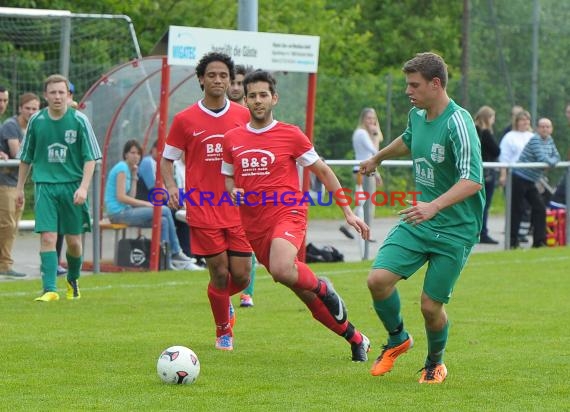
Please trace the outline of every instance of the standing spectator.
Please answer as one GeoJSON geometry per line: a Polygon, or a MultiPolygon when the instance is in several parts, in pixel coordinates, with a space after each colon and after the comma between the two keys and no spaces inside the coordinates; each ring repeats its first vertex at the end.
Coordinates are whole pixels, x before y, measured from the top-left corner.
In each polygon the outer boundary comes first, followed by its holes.
{"type": "Polygon", "coordinates": [[[406,92],[413,107],[408,115],[408,124],[404,133],[370,159],[361,163],[361,173],[373,174],[382,161],[411,153],[416,189],[420,194],[417,204],[401,211],[402,220],[389,234],[379,251],[368,278],[368,284],[373,300],[373,307],[389,335],[387,343],[371,369],[372,376],[383,375],[392,369],[396,358],[413,347],[413,339],[404,326],[397,283],[403,279],[408,279],[428,261],[421,297],[421,311],[424,318],[428,352],[419,382],[431,384],[444,382],[448,371],[442,360],[448,339],[449,323],[444,304],[448,303],[457,280],[480,233],[484,206],[483,177],[480,144],[471,115],[449,98],[446,89],[448,77],[446,64],[440,56],[432,53],[419,53],[403,66],[407,84],[406,92]]]}
{"type": "MultiPolygon", "coordinates": [[[[512,163],[517,162],[522,151],[533,135],[531,124],[531,118],[528,111],[524,110],[515,115],[512,128],[503,138],[500,143],[500,151],[499,162],[512,163]]],[[[504,186],[506,182],[506,168],[502,168],[501,171],[499,183],[504,186]]]]}
{"type": "MultiPolygon", "coordinates": [[[[233,200],[237,200],[238,194],[249,194],[260,193],[268,195],[268,200],[249,205],[247,199],[239,208],[243,226],[259,261],[266,267],[274,280],[291,289],[307,306],[316,320],[338,335],[343,337],[351,346],[352,360],[356,362],[366,362],[370,345],[369,340],[348,321],[346,308],[342,299],[336,292],[328,279],[318,278],[306,264],[297,259],[298,251],[303,245],[307,228],[307,205],[300,202],[303,195],[299,189],[297,164],[310,169],[323,183],[328,191],[335,193],[341,186],[333,171],[320,159],[309,139],[295,126],[274,120],[272,112],[278,100],[273,76],[266,71],[256,70],[244,78],[245,99],[251,115],[251,121],[245,126],[228,131],[224,139],[222,172],[225,176],[226,187],[233,200]],[[290,195],[287,204],[281,200],[284,194],[290,195]]],[[[341,206],[347,222],[366,238],[370,235],[367,225],[353,213],[349,206],[341,206]]]]}
{"type": "Polygon", "coordinates": [[[41,246],[40,251],[43,294],[35,300],[46,302],[59,300],[56,285],[57,258],[56,247],[57,232],[66,235],[66,258],[68,266],[66,298],[71,299],[80,299],[79,280],[82,263],[82,234],[91,230],[91,220],[87,198],[88,189],[91,182],[96,161],[101,158],[101,152],[91,125],[84,114],[68,108],[67,99],[69,92],[69,83],[65,77],[57,74],[47,77],[44,86],[44,97],[49,105],[31,117],[20,153],[20,162],[17,186],[17,203],[20,208],[24,202],[24,186],[31,167],[35,188],[35,231],[40,233],[41,246]]]}
{"type": "MultiPolygon", "coordinates": [[[[360,161],[365,160],[375,155],[379,149],[380,144],[383,140],[383,135],[380,128],[376,111],[372,108],[365,108],[360,112],[359,121],[357,127],[353,133],[352,140],[355,155],[355,159],[360,161]]],[[[368,187],[370,198],[376,189],[376,186],[383,184],[379,176],[364,176],[359,173],[359,166],[354,166],[353,173],[355,180],[355,191],[362,192],[364,187],[368,187]],[[369,181],[365,184],[364,179],[369,181]]],[[[356,205],[353,211],[359,217],[364,220],[364,210],[368,209],[368,213],[366,221],[371,224],[374,217],[375,208],[370,199],[365,202],[356,205]]],[[[355,238],[346,225],[342,225],[339,230],[346,236],[351,239],[355,238]]],[[[376,240],[371,239],[372,242],[376,240]]]]}
{"type": "MultiPolygon", "coordinates": [[[[22,277],[27,276],[12,269],[13,261],[11,253],[24,205],[16,207],[17,193],[16,188],[18,177],[18,170],[14,167],[10,168],[0,168],[0,275],[15,277],[22,277]]],[[[38,96],[32,93],[24,93],[19,98],[18,114],[8,119],[0,128],[0,151],[6,154],[7,159],[16,159],[19,151],[21,142],[25,134],[30,117],[39,110],[40,100],[38,96]]]]}
{"type": "MultiPolygon", "coordinates": [[[[528,111],[523,110],[519,112],[514,116],[512,128],[503,138],[500,143],[500,152],[499,161],[506,163],[516,163],[522,151],[530,139],[533,135],[531,124],[531,117],[528,111]]],[[[524,200],[524,211],[518,235],[518,242],[528,242],[527,236],[531,225],[529,206],[526,200],[524,200]]],[[[501,186],[505,187],[507,175],[507,168],[501,168],[499,182],[501,186]]]]}
{"type": "MultiPolygon", "coordinates": [[[[241,65],[235,65],[235,77],[231,82],[226,94],[230,100],[243,106],[246,106],[245,101],[245,93],[243,85],[243,80],[246,75],[253,71],[253,67],[241,65]]],[[[252,254],[250,277],[249,285],[243,291],[240,296],[240,307],[253,307],[254,305],[253,299],[254,291],[256,268],[256,262],[255,254],[252,254]]]]}
{"type": "MultiPolygon", "coordinates": [[[[483,162],[496,162],[500,153],[500,149],[495,139],[493,132],[493,126],[495,122],[495,112],[490,106],[482,106],[477,112],[475,116],[475,122],[477,133],[479,137],[481,145],[482,158],[483,162]]],[[[486,200],[483,215],[482,227],[479,242],[486,244],[496,244],[500,243],[489,236],[487,224],[489,210],[492,202],[492,199],[496,184],[496,177],[497,173],[496,169],[484,168],[486,200]]]]}
{"type": "Polygon", "coordinates": [[[190,192],[187,203],[187,217],[190,228],[191,251],[196,255],[205,257],[210,275],[207,293],[214,319],[216,330],[215,349],[233,351],[233,326],[235,315],[229,297],[244,290],[249,283],[252,251],[242,228],[238,209],[227,202],[218,204],[201,201],[202,196],[213,198],[216,203],[225,192],[224,179],[220,172],[223,136],[229,130],[249,121],[249,113],[246,108],[227,99],[226,92],[231,82],[235,77],[233,60],[224,53],[210,52],[201,58],[195,69],[200,86],[204,93],[204,98],[174,116],[161,161],[161,172],[170,196],[170,206],[180,208],[179,190],[173,175],[173,162],[185,155],[186,169],[186,191],[190,192]]]}
{"type": "MultiPolygon", "coordinates": [[[[115,165],[110,171],[106,183],[104,200],[109,220],[113,223],[119,223],[141,227],[152,227],[154,207],[148,200],[141,200],[136,198],[138,177],[138,168],[142,155],[142,148],[139,142],[133,139],[126,142],[123,149],[123,160],[115,165]]],[[[171,255],[167,257],[167,264],[170,269],[178,269],[172,263],[179,263],[183,265],[190,263],[190,259],[182,251],[177,237],[172,214],[168,207],[163,206],[161,212],[161,241],[169,244],[171,255]]]]}
{"type": "MultiPolygon", "coordinates": [[[[523,200],[527,200],[531,208],[531,219],[533,223],[533,243],[532,247],[537,248],[546,246],[546,208],[542,197],[539,193],[536,184],[543,176],[543,170],[534,168],[530,169],[521,168],[513,170],[513,181],[511,217],[511,249],[519,246],[517,235],[522,215],[524,211],[523,200]]],[[[552,122],[546,118],[540,118],[537,125],[537,134],[532,137],[524,148],[518,160],[519,163],[545,162],[554,167],[561,159],[551,135],[553,130],[552,122]]]]}

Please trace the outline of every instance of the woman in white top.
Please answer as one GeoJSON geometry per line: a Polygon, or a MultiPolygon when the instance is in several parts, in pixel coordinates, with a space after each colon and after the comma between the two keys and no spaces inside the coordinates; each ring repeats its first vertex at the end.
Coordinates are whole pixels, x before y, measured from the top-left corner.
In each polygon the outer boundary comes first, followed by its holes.
{"type": "MultiPolygon", "coordinates": [[[[383,135],[380,128],[377,115],[375,109],[371,108],[364,108],[360,114],[359,121],[357,127],[353,133],[352,139],[355,156],[355,160],[362,161],[368,159],[377,153],[380,145],[383,140],[383,135]]],[[[379,175],[365,176],[359,173],[359,166],[355,165],[353,169],[353,174],[355,181],[355,191],[363,191],[364,186],[370,195],[375,192],[376,186],[383,184],[379,175]]],[[[364,211],[363,206],[371,201],[357,203],[353,212],[364,220],[364,211]]],[[[368,210],[367,223],[370,224],[374,216],[374,205],[370,204],[368,210]]],[[[347,226],[343,225],[339,229],[346,236],[353,240],[354,236],[349,230],[347,226]]]]}
{"type": "MultiPolygon", "coordinates": [[[[500,143],[500,153],[499,160],[500,162],[513,163],[517,162],[519,157],[527,143],[534,134],[531,127],[531,117],[528,111],[523,110],[515,115],[513,122],[512,129],[503,138],[500,143]]],[[[506,168],[502,168],[501,170],[499,182],[501,186],[505,186],[507,173],[506,168]]]]}
{"type": "MultiPolygon", "coordinates": [[[[499,162],[516,163],[525,146],[534,134],[531,125],[531,117],[528,111],[523,110],[514,115],[513,119],[512,130],[507,133],[500,142],[500,151],[499,162]]],[[[518,236],[519,242],[523,243],[528,241],[527,236],[531,226],[530,219],[530,205],[525,201],[527,205],[521,219],[518,236]]],[[[507,168],[500,168],[499,184],[505,188],[507,176],[507,168]]]]}

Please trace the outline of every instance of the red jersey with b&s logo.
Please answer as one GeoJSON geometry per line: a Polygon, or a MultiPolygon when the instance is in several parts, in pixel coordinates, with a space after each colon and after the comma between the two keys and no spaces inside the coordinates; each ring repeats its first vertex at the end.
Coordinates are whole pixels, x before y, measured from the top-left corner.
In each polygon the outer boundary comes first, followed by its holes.
{"type": "Polygon", "coordinates": [[[305,217],[308,203],[300,202],[304,195],[301,191],[297,164],[304,167],[311,165],[319,159],[308,137],[297,126],[275,121],[263,129],[253,129],[249,125],[231,130],[225,136],[223,143],[223,160],[222,173],[234,177],[235,187],[243,189],[246,197],[240,208],[242,224],[249,237],[263,236],[267,229],[277,223],[284,214],[297,213],[301,219],[305,217]]]}
{"type": "Polygon", "coordinates": [[[209,110],[200,101],[175,115],[166,142],[163,157],[176,161],[184,152],[186,165],[185,182],[187,215],[189,224],[194,227],[225,228],[241,225],[238,209],[229,200],[225,187],[225,178],[220,172],[222,157],[224,134],[229,130],[246,124],[249,120],[249,111],[241,105],[226,100],[226,105],[222,111],[216,112],[209,110]]]}

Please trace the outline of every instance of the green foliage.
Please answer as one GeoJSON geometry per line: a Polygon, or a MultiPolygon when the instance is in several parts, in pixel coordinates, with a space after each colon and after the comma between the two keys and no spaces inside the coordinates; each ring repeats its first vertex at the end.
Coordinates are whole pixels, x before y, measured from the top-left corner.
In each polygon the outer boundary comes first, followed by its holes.
{"type": "Polygon", "coordinates": [[[377,67],[400,66],[418,52],[429,51],[438,52],[443,55],[448,64],[455,65],[459,64],[461,53],[460,45],[462,2],[458,1],[418,0],[404,0],[396,2],[387,0],[377,1],[360,1],[363,5],[363,15],[367,17],[362,23],[364,28],[374,33],[373,44],[378,48],[377,67]]]}
{"type": "MultiPolygon", "coordinates": [[[[452,324],[445,360],[450,374],[442,386],[423,386],[416,383],[427,352],[424,325],[418,304],[423,277],[421,272],[398,284],[406,327],[415,336],[414,348],[398,360],[392,372],[382,377],[370,377],[369,369],[387,337],[372,307],[365,279],[371,262],[312,265],[317,274],[329,276],[348,305],[351,321],[372,340],[371,360],[363,364],[351,363],[349,345],[313,320],[305,306],[287,288],[273,282],[264,269],[258,270],[254,309],[237,309],[234,352],[222,352],[214,349],[215,331],[206,292],[208,274],[195,272],[130,273],[86,276],[81,279],[82,300],[33,303],[39,292],[39,280],[0,283],[3,366],[0,399],[14,411],[50,410],[159,411],[181,410],[320,411],[329,406],[334,410],[426,410],[479,411],[483,410],[520,411],[532,410],[559,411],[567,409],[567,348],[570,343],[564,319],[570,318],[568,263],[567,248],[549,249],[478,254],[471,256],[447,309],[452,324]],[[156,376],[156,361],[162,349],[177,344],[191,347],[201,360],[201,374],[194,386],[166,386],[156,376]],[[549,278],[549,287],[536,288],[537,273],[549,278]]],[[[63,279],[58,279],[63,292],[63,279]]]]}

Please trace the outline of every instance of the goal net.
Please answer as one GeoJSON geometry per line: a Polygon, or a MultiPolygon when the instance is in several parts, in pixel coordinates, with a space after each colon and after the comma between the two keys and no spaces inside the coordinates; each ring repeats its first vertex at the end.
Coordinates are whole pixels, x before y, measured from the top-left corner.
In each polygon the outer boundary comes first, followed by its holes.
{"type": "Polygon", "coordinates": [[[120,15],[77,14],[68,11],[7,8],[0,7],[0,84],[8,89],[12,97],[8,114],[17,114],[17,96],[26,92],[33,92],[41,96],[43,87],[43,80],[51,74],[60,73],[68,77],[75,87],[76,94],[75,100],[79,101],[82,95],[111,67],[141,57],[139,47],[131,20],[128,16],[120,15]]]}

